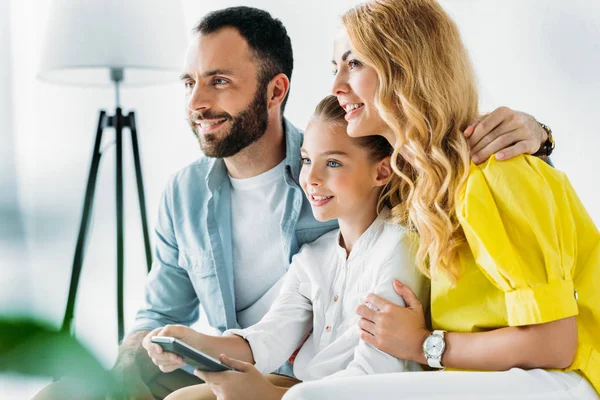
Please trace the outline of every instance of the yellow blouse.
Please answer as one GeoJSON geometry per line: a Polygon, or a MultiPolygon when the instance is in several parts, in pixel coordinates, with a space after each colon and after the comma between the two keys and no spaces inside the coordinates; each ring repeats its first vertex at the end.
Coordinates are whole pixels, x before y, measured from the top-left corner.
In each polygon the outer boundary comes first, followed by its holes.
{"type": "Polygon", "coordinates": [[[498,162],[493,158],[477,167],[472,163],[463,199],[457,206],[457,213],[468,243],[459,254],[461,273],[455,285],[442,273],[432,279],[431,300],[431,314],[434,329],[461,332],[483,331],[501,327],[529,325],[548,322],[577,315],[579,345],[575,360],[567,370],[575,370],[583,374],[600,394],[600,233],[589,216],[564,173],[557,171],[535,157],[521,156],[508,161],[498,162]]]}

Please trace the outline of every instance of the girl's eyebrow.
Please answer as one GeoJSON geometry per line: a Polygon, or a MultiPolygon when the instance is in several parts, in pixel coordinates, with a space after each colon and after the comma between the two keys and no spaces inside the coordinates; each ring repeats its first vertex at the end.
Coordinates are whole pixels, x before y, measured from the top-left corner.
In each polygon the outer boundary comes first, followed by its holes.
{"type": "MultiPolygon", "coordinates": [[[[334,150],[329,150],[331,151],[326,151],[319,154],[322,156],[328,156],[335,155],[348,156],[348,153],[342,151],[334,150]]],[[[303,153],[307,153],[305,149],[301,147],[300,152],[303,153]]]]}
{"type": "Polygon", "coordinates": [[[349,155],[345,152],[333,150],[334,151],[326,151],[321,153],[321,155],[325,156],[336,155],[348,156],[349,155]]]}
{"type": "MultiPolygon", "coordinates": [[[[341,56],[342,61],[346,61],[346,60],[348,57],[352,52],[352,50],[347,50],[344,54],[343,52],[342,58],[341,56]]],[[[335,60],[331,60],[332,64],[337,65],[336,61],[335,60]]]]}

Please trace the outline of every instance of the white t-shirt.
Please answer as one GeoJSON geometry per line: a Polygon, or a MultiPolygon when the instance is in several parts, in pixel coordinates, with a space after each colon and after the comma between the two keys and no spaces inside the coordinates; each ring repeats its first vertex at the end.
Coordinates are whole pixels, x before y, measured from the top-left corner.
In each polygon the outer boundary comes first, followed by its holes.
{"type": "Polygon", "coordinates": [[[259,323],[246,329],[225,331],[225,335],[238,335],[249,341],[257,367],[263,374],[278,368],[302,344],[294,363],[294,374],[299,379],[305,381],[325,378],[420,370],[420,366],[416,363],[398,359],[371,346],[360,340],[356,307],[363,302],[368,293],[374,293],[392,302],[404,306],[404,301],[393,289],[393,279],[397,279],[413,289],[423,305],[428,303],[427,282],[416,267],[414,257],[415,244],[404,228],[386,221],[390,212],[383,212],[357,241],[347,259],[345,249],[339,245],[339,230],[325,234],[315,241],[303,246],[298,254],[294,256],[280,293],[271,309],[259,323]],[[302,345],[303,341],[312,329],[309,339],[302,345]]]}
{"type": "Polygon", "coordinates": [[[286,190],[284,178],[284,161],[275,167],[257,176],[244,179],[231,178],[232,237],[234,282],[236,308],[238,323],[243,327],[248,327],[259,321],[266,313],[277,296],[282,283],[282,278],[287,270],[288,262],[284,253],[280,228],[286,190]]]}

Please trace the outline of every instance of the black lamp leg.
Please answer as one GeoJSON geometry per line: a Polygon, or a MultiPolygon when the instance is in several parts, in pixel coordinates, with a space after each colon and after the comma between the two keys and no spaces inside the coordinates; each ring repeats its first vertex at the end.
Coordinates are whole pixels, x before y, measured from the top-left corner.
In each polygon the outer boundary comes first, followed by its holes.
{"type": "Polygon", "coordinates": [[[61,330],[64,332],[71,333],[77,290],[83,262],[89,222],[91,212],[93,205],[93,200],[95,191],[97,175],[101,156],[100,149],[103,131],[106,121],[106,113],[101,110],[99,116],[92,158],[85,195],[83,211],[80,226],[73,263],[68,299],[64,318],[61,330]]]}
{"type": "Polygon", "coordinates": [[[132,112],[125,118],[122,113],[121,108],[117,108],[114,116],[108,117],[104,111],[100,112],[92,159],[85,196],[83,212],[76,246],[68,300],[62,327],[63,332],[71,333],[77,290],[83,262],[90,217],[92,209],[98,171],[101,155],[100,149],[103,131],[105,127],[115,127],[116,161],[116,239],[117,261],[117,309],[118,339],[120,343],[124,336],[124,197],[123,166],[123,127],[130,127],[131,134],[139,203],[141,215],[147,266],[148,271],[150,271],[152,260],[149,232],[145,204],[145,200],[137,135],[134,112],[132,112]]]}
{"type": "Polygon", "coordinates": [[[124,336],[124,320],[123,293],[124,281],[123,277],[124,273],[124,218],[123,195],[123,142],[122,138],[123,122],[121,107],[117,107],[114,123],[116,134],[116,217],[117,259],[117,307],[118,329],[118,341],[121,342],[124,336]]]}
{"type": "Polygon", "coordinates": [[[152,261],[152,257],[149,232],[146,213],[144,189],[142,176],[140,156],[137,136],[137,132],[134,112],[130,112],[128,115],[128,123],[130,128],[131,134],[133,154],[134,158],[135,172],[137,184],[139,205],[140,210],[146,257],[148,273],[150,272],[152,261]]]}

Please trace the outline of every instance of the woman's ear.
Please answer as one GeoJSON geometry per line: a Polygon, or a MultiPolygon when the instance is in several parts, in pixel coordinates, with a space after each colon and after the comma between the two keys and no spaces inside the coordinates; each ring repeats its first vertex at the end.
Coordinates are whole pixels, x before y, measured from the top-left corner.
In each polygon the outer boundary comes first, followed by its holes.
{"type": "Polygon", "coordinates": [[[385,186],[393,176],[394,172],[391,166],[390,158],[392,157],[388,156],[383,159],[377,163],[377,166],[375,180],[375,186],[385,186]]]}

